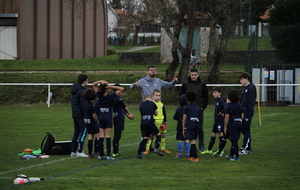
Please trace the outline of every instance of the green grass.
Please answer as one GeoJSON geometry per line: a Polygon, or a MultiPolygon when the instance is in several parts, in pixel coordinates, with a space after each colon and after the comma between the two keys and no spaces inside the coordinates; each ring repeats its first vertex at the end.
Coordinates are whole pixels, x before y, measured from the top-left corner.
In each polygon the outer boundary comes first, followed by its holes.
{"type": "MultiPolygon", "coordinates": [[[[177,148],[177,143],[175,139],[175,129],[176,123],[172,117],[177,106],[166,106],[168,115],[167,130],[167,147],[172,153],[162,157],[152,154],[146,155],[147,159],[143,160],[138,160],[133,157],[137,150],[140,139],[138,106],[129,106],[129,110],[137,117],[132,121],[126,120],[126,126],[120,144],[120,152],[123,156],[111,161],[81,158],[71,158],[67,156],[51,156],[47,159],[37,159],[23,160],[17,155],[27,148],[38,149],[46,132],[51,132],[57,141],[71,140],[73,130],[70,104],[54,104],[49,108],[45,105],[30,105],[2,106],[0,112],[1,131],[0,136],[1,148],[0,167],[0,189],[127,189],[250,189],[298,189],[300,185],[298,157],[300,150],[298,139],[300,121],[299,120],[300,107],[261,107],[262,121],[261,127],[258,121],[257,108],[252,122],[253,154],[249,155],[241,155],[241,162],[231,162],[224,158],[214,158],[209,155],[200,155],[200,162],[196,163],[189,162],[184,158],[174,158],[177,148]],[[14,177],[19,174],[24,174],[30,177],[46,177],[44,181],[20,185],[13,185],[14,177]]],[[[213,111],[214,107],[210,106],[205,111],[204,127],[205,131],[205,146],[207,147],[213,120],[213,111]]],[[[229,153],[230,141],[225,148],[225,154],[229,153]]],[[[217,140],[213,150],[217,148],[217,140]]],[[[87,151],[86,142],[84,150],[87,151]]]]}
{"type": "MultiPolygon", "coordinates": [[[[248,37],[243,37],[233,36],[228,39],[227,50],[232,51],[248,51],[249,41],[250,43],[250,38],[248,37]]],[[[262,50],[260,51],[269,50],[275,50],[275,47],[272,46],[270,37],[266,36],[262,37],[258,37],[257,40],[257,50],[262,50]]]]}

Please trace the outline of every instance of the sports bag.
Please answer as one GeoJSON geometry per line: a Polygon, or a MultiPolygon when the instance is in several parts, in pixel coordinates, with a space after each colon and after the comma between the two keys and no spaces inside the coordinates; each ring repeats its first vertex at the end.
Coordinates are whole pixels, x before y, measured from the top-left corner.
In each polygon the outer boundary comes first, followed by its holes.
{"type": "Polygon", "coordinates": [[[53,135],[48,132],[47,131],[46,135],[42,141],[41,146],[41,153],[44,154],[48,155],[50,154],[50,150],[51,151],[55,144],[55,140],[53,136],[53,135]]]}

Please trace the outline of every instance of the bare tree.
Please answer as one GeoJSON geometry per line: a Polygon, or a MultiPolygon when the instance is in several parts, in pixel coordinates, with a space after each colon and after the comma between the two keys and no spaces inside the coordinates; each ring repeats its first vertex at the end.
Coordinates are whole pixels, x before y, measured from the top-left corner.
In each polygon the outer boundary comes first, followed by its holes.
{"type": "Polygon", "coordinates": [[[208,83],[219,83],[219,76],[222,63],[222,59],[225,52],[226,51],[228,36],[239,21],[239,15],[235,14],[239,12],[240,8],[246,0],[242,0],[238,1],[234,0],[221,0],[217,1],[213,0],[206,0],[202,2],[206,5],[207,12],[208,10],[207,15],[210,16],[211,21],[210,22],[209,46],[209,50],[207,54],[207,58],[208,66],[207,70],[209,75],[208,76],[208,83]],[[216,48],[216,29],[218,24],[221,26],[222,32],[220,39],[220,46],[216,48]]]}
{"type": "Polygon", "coordinates": [[[199,5],[197,0],[180,0],[172,1],[164,0],[160,6],[161,24],[165,29],[168,35],[173,42],[172,47],[172,53],[173,61],[169,66],[166,71],[167,77],[168,79],[172,79],[179,64],[179,58],[177,52],[178,49],[182,55],[182,63],[180,66],[180,70],[178,74],[178,80],[181,84],[187,77],[189,67],[190,55],[193,43],[194,31],[196,24],[195,19],[197,16],[198,12],[197,10],[199,5]],[[186,19],[188,21],[187,26],[188,26],[187,43],[185,47],[179,42],[179,38],[182,27],[186,19]]]}
{"type": "Polygon", "coordinates": [[[122,1],[121,4],[122,10],[119,14],[119,18],[118,25],[120,27],[126,27],[130,30],[131,29],[133,29],[134,36],[134,40],[133,45],[137,45],[138,34],[142,26],[145,26],[151,23],[155,22],[158,17],[158,14],[156,5],[158,5],[159,4],[155,1],[159,2],[159,0],[129,0],[125,1],[122,1]]]}

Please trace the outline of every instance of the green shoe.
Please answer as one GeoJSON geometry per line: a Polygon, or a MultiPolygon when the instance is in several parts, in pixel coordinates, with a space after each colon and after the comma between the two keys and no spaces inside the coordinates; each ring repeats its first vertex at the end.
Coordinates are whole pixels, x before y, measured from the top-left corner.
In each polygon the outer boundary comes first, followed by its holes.
{"type": "Polygon", "coordinates": [[[213,153],[212,150],[206,150],[200,153],[201,154],[212,154],[213,153]]]}
{"type": "Polygon", "coordinates": [[[224,153],[224,150],[223,150],[220,155],[222,157],[224,153]]]}
{"type": "Polygon", "coordinates": [[[121,155],[117,153],[118,154],[112,154],[113,157],[121,156],[121,155]]]}
{"type": "MultiPolygon", "coordinates": [[[[224,149],[219,155],[221,157],[222,157],[224,153],[224,149]]],[[[217,151],[213,153],[213,155],[217,154],[219,151],[218,149],[217,151]]]]}

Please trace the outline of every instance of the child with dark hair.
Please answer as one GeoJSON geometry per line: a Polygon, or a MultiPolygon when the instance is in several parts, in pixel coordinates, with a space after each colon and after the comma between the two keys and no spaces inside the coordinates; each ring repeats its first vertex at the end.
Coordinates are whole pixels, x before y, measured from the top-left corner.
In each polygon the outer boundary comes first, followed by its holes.
{"type": "Polygon", "coordinates": [[[86,100],[84,104],[84,120],[85,126],[87,130],[88,136],[88,158],[95,158],[93,154],[92,155],[93,141],[95,135],[96,139],[99,135],[99,121],[96,112],[95,107],[92,101],[96,99],[96,95],[93,89],[86,89],[83,94],[83,96],[86,100]]]}
{"type": "Polygon", "coordinates": [[[100,133],[97,140],[98,140],[98,147],[99,155],[98,159],[102,159],[113,160],[114,158],[110,156],[111,148],[111,141],[112,119],[112,111],[113,99],[120,95],[124,89],[123,87],[115,86],[111,86],[107,81],[99,80],[101,81],[94,82],[93,85],[94,92],[96,92],[96,95],[98,99],[95,104],[95,107],[99,122],[100,133]],[[104,138],[106,138],[106,140],[107,156],[104,155],[103,147],[104,143],[104,138]],[[110,94],[110,89],[116,89],[117,91],[113,93],[110,94]],[[99,84],[99,87],[96,86],[99,84]]]}
{"type": "Polygon", "coordinates": [[[196,93],[193,91],[187,91],[186,96],[188,104],[184,106],[183,111],[182,126],[183,132],[183,136],[185,136],[189,141],[191,145],[190,150],[190,155],[189,160],[193,162],[199,162],[199,159],[197,154],[196,145],[196,141],[198,132],[200,127],[199,122],[199,108],[194,102],[196,98],[196,93]]]}
{"type": "Polygon", "coordinates": [[[247,154],[252,153],[251,142],[251,134],[250,130],[252,118],[254,114],[254,107],[256,99],[256,88],[254,84],[250,82],[251,76],[249,73],[245,72],[239,75],[240,82],[244,87],[242,94],[241,100],[240,102],[245,111],[245,116],[243,120],[242,134],[244,135],[242,148],[241,146],[240,149],[240,154],[247,154]]]}
{"type": "Polygon", "coordinates": [[[83,114],[85,100],[82,95],[85,90],[85,87],[88,83],[88,75],[82,73],[78,75],[78,82],[73,84],[70,91],[71,93],[71,99],[72,115],[74,127],[74,129],[71,146],[71,156],[83,157],[87,157],[83,150],[85,138],[86,138],[86,129],[84,125],[84,112],[83,114]]]}
{"type": "Polygon", "coordinates": [[[224,129],[224,133],[228,136],[230,141],[231,141],[231,146],[230,155],[225,157],[233,161],[240,161],[239,153],[238,142],[242,128],[242,121],[244,117],[244,111],[242,106],[239,102],[238,104],[239,98],[239,92],[236,90],[231,90],[228,95],[227,103],[227,107],[225,109],[224,129]]]}
{"type": "Polygon", "coordinates": [[[177,157],[182,157],[183,142],[185,142],[185,149],[186,157],[188,157],[189,159],[190,153],[190,144],[186,137],[184,136],[183,135],[182,123],[183,113],[183,109],[184,107],[187,103],[186,95],[184,94],[182,94],[179,99],[180,105],[176,110],[174,115],[173,118],[175,120],[177,120],[177,128],[176,139],[178,142],[178,150],[176,155],[174,156],[177,157]]]}
{"type": "MultiPolygon", "coordinates": [[[[134,115],[130,113],[127,107],[124,103],[122,99],[118,96],[113,99],[113,119],[114,129],[113,148],[113,152],[112,156],[121,156],[121,154],[119,154],[119,142],[121,138],[122,132],[124,130],[125,116],[124,118],[125,114],[130,120],[133,120],[134,119],[134,115]]],[[[116,83],[114,86],[121,86],[121,85],[116,83]]],[[[116,90],[118,89],[113,89],[114,92],[118,91],[116,90]]]]}
{"type": "MultiPolygon", "coordinates": [[[[223,144],[224,138],[222,141],[224,129],[224,109],[226,105],[226,99],[220,95],[222,95],[222,88],[219,86],[217,86],[212,89],[213,98],[214,96],[215,100],[215,105],[214,118],[214,122],[211,135],[211,138],[209,142],[208,149],[200,154],[213,154],[212,149],[215,142],[216,136],[217,133],[219,137],[219,143],[220,147],[222,142],[223,144]]],[[[222,156],[223,152],[222,149],[221,151],[218,155],[218,156],[222,156]]],[[[215,154],[219,152],[218,150],[215,154]]]]}

